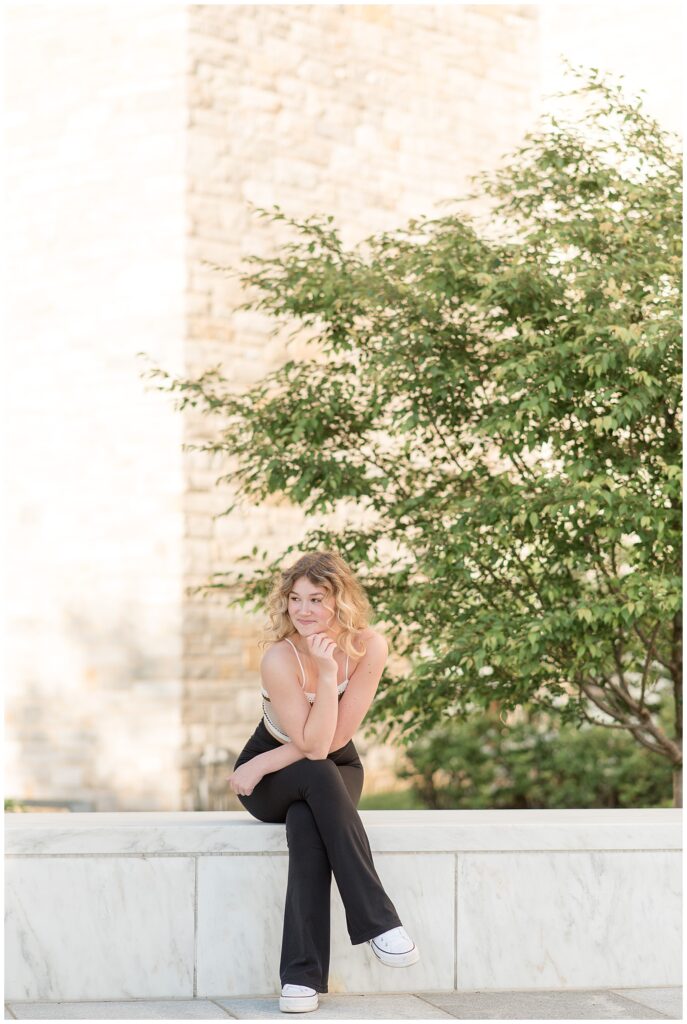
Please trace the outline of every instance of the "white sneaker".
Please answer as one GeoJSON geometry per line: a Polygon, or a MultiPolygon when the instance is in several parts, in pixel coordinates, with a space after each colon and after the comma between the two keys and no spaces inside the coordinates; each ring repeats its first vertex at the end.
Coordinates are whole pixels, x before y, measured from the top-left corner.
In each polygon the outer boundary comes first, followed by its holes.
{"type": "Polygon", "coordinates": [[[383,963],[389,966],[399,967],[410,966],[419,960],[419,952],[415,944],[401,925],[381,934],[368,941],[372,950],[377,958],[383,963]]]}
{"type": "Polygon", "coordinates": [[[302,1012],[318,1009],[318,994],[315,989],[305,986],[287,983],[282,986],[281,994],[279,1002],[279,1009],[283,1012],[302,1012]]]}

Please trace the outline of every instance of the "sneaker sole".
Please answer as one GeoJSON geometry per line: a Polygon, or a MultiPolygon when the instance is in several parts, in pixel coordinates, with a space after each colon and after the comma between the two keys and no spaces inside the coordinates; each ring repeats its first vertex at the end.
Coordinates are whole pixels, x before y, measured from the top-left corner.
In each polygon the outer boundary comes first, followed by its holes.
{"type": "Polygon", "coordinates": [[[290,996],[288,997],[280,996],[279,1003],[279,1008],[281,1012],[305,1012],[314,1010],[318,1008],[318,994],[311,996],[290,996]]]}
{"type": "Polygon", "coordinates": [[[389,953],[379,950],[372,940],[368,940],[371,949],[378,960],[385,965],[395,967],[404,967],[412,965],[418,962],[420,958],[419,951],[414,944],[412,949],[404,953],[398,954],[389,953]]]}

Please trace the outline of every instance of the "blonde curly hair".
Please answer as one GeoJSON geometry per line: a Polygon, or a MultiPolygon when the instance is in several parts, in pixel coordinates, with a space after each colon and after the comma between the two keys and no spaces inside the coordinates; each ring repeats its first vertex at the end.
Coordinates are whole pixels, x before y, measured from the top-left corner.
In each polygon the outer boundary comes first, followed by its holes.
{"type": "Polygon", "coordinates": [[[269,623],[265,626],[266,637],[258,643],[263,647],[298,633],[288,613],[288,597],[297,579],[307,577],[312,583],[323,587],[327,593],[323,606],[334,613],[341,630],[337,637],[337,645],[345,654],[359,658],[365,654],[366,646],[362,642],[362,650],[358,650],[353,643],[354,634],[368,626],[371,613],[371,608],[363,587],[345,561],[336,552],[324,550],[304,554],[293,564],[278,574],[267,600],[269,623]]]}

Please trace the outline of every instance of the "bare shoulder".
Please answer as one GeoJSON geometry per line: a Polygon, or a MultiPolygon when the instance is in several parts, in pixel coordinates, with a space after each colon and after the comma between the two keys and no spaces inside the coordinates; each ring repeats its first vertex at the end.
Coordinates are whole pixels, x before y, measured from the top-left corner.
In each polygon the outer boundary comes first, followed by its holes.
{"type": "Polygon", "coordinates": [[[375,629],[372,627],[367,627],[360,633],[361,639],[366,641],[371,640],[377,638],[385,643],[387,642],[385,637],[380,631],[375,629]]]}
{"type": "Polygon", "coordinates": [[[298,687],[299,680],[289,657],[288,651],[289,645],[282,639],[270,645],[266,650],[260,662],[259,670],[264,685],[271,697],[278,693],[287,694],[292,693],[293,689],[298,687]]]}
{"type": "Polygon", "coordinates": [[[265,651],[261,660],[261,666],[270,667],[283,667],[287,662],[287,650],[288,646],[285,640],[279,640],[268,647],[265,651]]]}
{"type": "Polygon", "coordinates": [[[367,652],[373,651],[376,653],[388,653],[388,642],[382,633],[372,627],[367,627],[359,632],[358,637],[365,645],[367,652]]]}

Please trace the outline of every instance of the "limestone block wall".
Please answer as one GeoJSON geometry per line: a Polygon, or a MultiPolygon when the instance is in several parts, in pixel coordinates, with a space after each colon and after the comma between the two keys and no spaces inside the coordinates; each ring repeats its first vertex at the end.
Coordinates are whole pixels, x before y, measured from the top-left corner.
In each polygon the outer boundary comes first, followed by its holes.
{"type": "MultiPolygon", "coordinates": [[[[273,252],[289,232],[256,217],[249,205],[280,205],[289,216],[332,213],[347,245],[377,231],[403,225],[410,216],[441,211],[436,202],[465,192],[469,174],[493,164],[519,141],[534,119],[538,84],[538,19],[536,6],[236,6],[195,5],[189,9],[188,248],[188,367],[194,373],[220,362],[236,387],[246,387],[285,357],[284,339],[268,337],[273,325],[263,317],[234,309],[246,297],[238,283],[204,266],[204,260],[237,269],[248,254],[273,252]]],[[[260,718],[258,663],[262,618],[228,611],[222,597],[187,596],[184,613],[184,721],[187,725],[183,783],[185,808],[241,808],[226,786],[227,768],[260,718]]],[[[187,501],[186,581],[190,586],[206,582],[210,572],[230,568],[256,544],[275,554],[304,534],[306,524],[300,512],[274,503],[213,520],[235,497],[230,484],[214,485],[228,467],[198,452],[186,455],[187,501]]],[[[392,786],[395,751],[369,744],[360,731],[355,742],[365,755],[366,793],[392,786]]],[[[213,435],[213,421],[192,411],[186,418],[186,439],[197,444],[213,435]]]]}
{"type": "MultiPolygon", "coordinates": [[[[437,202],[464,192],[470,173],[492,166],[517,144],[541,108],[543,94],[564,86],[559,55],[627,74],[629,86],[648,88],[647,106],[673,128],[682,123],[678,74],[679,5],[584,6],[500,5],[395,6],[161,5],[14,5],[4,11],[5,234],[10,352],[5,399],[12,437],[6,448],[7,522],[6,794],[17,799],[79,800],[99,810],[239,808],[224,782],[229,765],[258,720],[261,617],[229,609],[220,594],[206,599],[189,592],[258,544],[275,553],[303,535],[307,525],[300,512],[278,501],[216,519],[235,497],[231,484],[215,485],[231,466],[181,446],[211,438],[215,425],[195,411],[176,412],[170,398],[143,383],[140,350],[173,375],[193,375],[220,361],[236,388],[244,388],[285,357],[285,341],[262,316],[235,310],[245,298],[236,281],[212,272],[205,260],[237,269],[248,254],[273,252],[289,233],[256,217],[250,206],[279,204],[289,215],[333,214],[347,245],[422,213],[440,212],[437,202]]],[[[370,744],[359,734],[355,739],[366,760],[366,793],[393,785],[396,753],[370,744]]]]}
{"type": "MultiPolygon", "coordinates": [[[[172,374],[195,373],[220,360],[237,387],[245,387],[284,357],[284,338],[269,338],[270,322],[234,309],[245,297],[234,282],[206,268],[205,259],[236,268],[249,253],[272,251],[286,235],[252,214],[250,204],[279,204],[290,214],[332,213],[348,245],[377,230],[394,227],[464,189],[469,174],[494,163],[519,140],[536,114],[538,19],[537,6],[389,6],[15,5],[5,12],[5,122],[8,261],[12,354],[6,400],[13,434],[7,453],[9,504],[8,528],[7,795],[19,799],[83,800],[99,810],[234,808],[224,780],[228,764],[259,720],[259,618],[187,592],[258,544],[276,552],[303,534],[301,512],[274,501],[243,515],[214,519],[233,499],[232,487],[214,483],[229,467],[180,446],[210,437],[213,425],[197,412],[174,412],[171,399],[143,383],[140,350],[172,374]]],[[[394,755],[356,738],[366,759],[366,793],[391,783],[394,755]]]]}
{"type": "Polygon", "coordinates": [[[5,222],[8,322],[5,403],[12,441],[5,446],[7,539],[6,796],[18,799],[82,800],[99,810],[179,808],[180,792],[184,476],[180,451],[183,424],[159,393],[145,390],[136,354],[140,349],[180,373],[184,358],[186,79],[186,15],[182,6],[14,5],[4,9],[5,222]]]}

